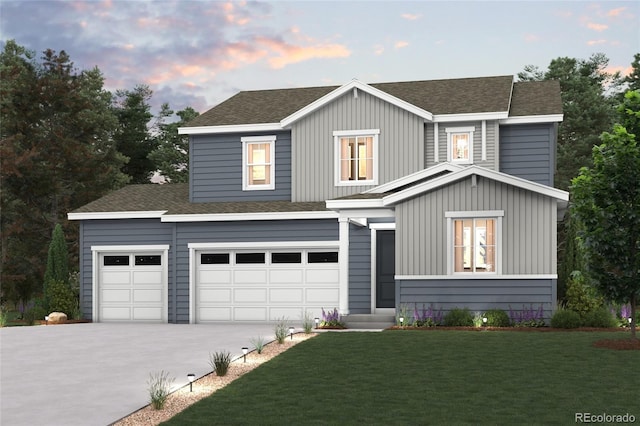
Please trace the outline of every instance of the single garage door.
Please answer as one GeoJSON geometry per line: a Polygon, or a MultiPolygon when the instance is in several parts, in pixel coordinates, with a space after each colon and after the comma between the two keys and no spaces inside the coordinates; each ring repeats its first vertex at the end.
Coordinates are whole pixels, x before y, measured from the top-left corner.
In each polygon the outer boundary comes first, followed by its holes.
{"type": "Polygon", "coordinates": [[[165,278],[163,260],[164,256],[160,253],[100,253],[99,258],[100,269],[98,287],[98,320],[102,322],[117,321],[125,321],[163,322],[165,318],[165,278]]]}
{"type": "Polygon", "coordinates": [[[293,321],[301,320],[305,312],[315,317],[320,315],[322,307],[326,310],[338,307],[339,295],[339,271],[337,250],[287,249],[285,250],[232,250],[200,251],[196,252],[196,274],[195,309],[196,322],[235,321],[274,321],[283,317],[293,321]]]}

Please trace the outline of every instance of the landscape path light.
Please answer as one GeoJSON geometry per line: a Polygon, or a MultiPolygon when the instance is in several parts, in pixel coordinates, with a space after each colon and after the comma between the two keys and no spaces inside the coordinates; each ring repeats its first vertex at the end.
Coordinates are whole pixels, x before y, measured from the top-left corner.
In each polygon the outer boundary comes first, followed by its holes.
{"type": "Polygon", "coordinates": [[[46,316],[44,317],[45,321],[45,325],[48,325],[49,317],[50,316],[46,316]]]}
{"type": "Polygon", "coordinates": [[[628,320],[629,324],[633,323],[632,322],[632,317],[629,317],[628,320]]]}
{"type": "Polygon", "coordinates": [[[193,383],[195,380],[195,374],[193,373],[189,373],[187,376],[189,381],[190,387],[190,392],[192,392],[192,387],[193,383]]]}
{"type": "Polygon", "coordinates": [[[317,330],[319,326],[319,322],[321,320],[317,317],[314,319],[315,323],[315,327],[317,330]]]}
{"type": "Polygon", "coordinates": [[[400,318],[399,316],[400,326],[403,327],[404,319],[405,318],[401,316],[400,318]]]}
{"type": "Polygon", "coordinates": [[[291,338],[292,341],[294,331],[294,327],[289,327],[289,331],[291,338]]]}
{"type": "Polygon", "coordinates": [[[248,347],[242,347],[243,356],[244,360],[244,363],[246,363],[246,356],[248,352],[248,347]]]}
{"type": "Polygon", "coordinates": [[[485,325],[486,327],[488,319],[487,318],[485,315],[482,319],[483,323],[483,325],[485,325]]]}

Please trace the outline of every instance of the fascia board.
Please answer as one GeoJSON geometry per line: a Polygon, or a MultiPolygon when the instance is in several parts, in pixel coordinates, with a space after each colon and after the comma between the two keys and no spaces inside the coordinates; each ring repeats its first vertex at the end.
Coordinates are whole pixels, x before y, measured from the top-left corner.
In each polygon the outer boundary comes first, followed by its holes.
{"type": "Polygon", "coordinates": [[[282,128],[286,128],[296,121],[329,103],[353,89],[358,89],[369,94],[423,118],[424,120],[429,121],[433,120],[433,115],[429,112],[380,90],[354,79],[350,82],[336,89],[281,120],[280,124],[282,128]]]}
{"type": "Polygon", "coordinates": [[[548,123],[554,123],[563,121],[563,114],[549,114],[545,115],[519,116],[510,117],[499,120],[499,124],[525,124],[548,123]]]}
{"type": "Polygon", "coordinates": [[[360,209],[379,208],[384,207],[381,199],[350,199],[346,200],[326,200],[326,207],[333,210],[352,209],[360,209]]]}
{"type": "Polygon", "coordinates": [[[68,220],[97,220],[120,219],[129,219],[160,218],[167,212],[165,209],[160,211],[132,211],[110,212],[90,212],[68,213],[68,220]]]}
{"type": "Polygon", "coordinates": [[[231,213],[209,214],[182,214],[164,215],[161,219],[162,222],[202,222],[241,221],[274,220],[290,220],[313,219],[338,219],[338,213],[331,211],[307,211],[305,212],[270,212],[248,213],[231,213]]]}
{"type": "Polygon", "coordinates": [[[454,172],[463,169],[463,166],[450,163],[440,163],[438,165],[410,174],[398,179],[378,186],[363,192],[366,193],[384,193],[426,178],[444,171],[454,172]]]}
{"type": "Polygon", "coordinates": [[[235,133],[255,132],[264,131],[275,131],[282,130],[280,123],[258,123],[254,124],[228,125],[213,126],[183,127],[178,128],[178,134],[182,135],[185,134],[193,135],[202,134],[235,133]]]}
{"type": "Polygon", "coordinates": [[[489,120],[497,120],[504,119],[508,118],[508,111],[500,111],[496,112],[471,113],[451,114],[441,114],[433,116],[433,122],[443,123],[450,122],[476,121],[489,120]]]}

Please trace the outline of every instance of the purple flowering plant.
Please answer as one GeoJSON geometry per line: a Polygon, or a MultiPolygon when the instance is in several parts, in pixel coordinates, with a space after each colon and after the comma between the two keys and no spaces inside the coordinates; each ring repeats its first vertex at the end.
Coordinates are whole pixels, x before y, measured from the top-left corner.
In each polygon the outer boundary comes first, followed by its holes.
{"type": "Polygon", "coordinates": [[[443,316],[442,307],[438,311],[434,310],[433,305],[430,305],[427,309],[423,303],[422,310],[418,309],[417,302],[414,308],[413,319],[413,323],[418,327],[434,327],[440,325],[442,322],[443,316]]]}
{"type": "Polygon", "coordinates": [[[340,315],[336,307],[332,310],[325,311],[322,307],[322,320],[319,324],[320,328],[345,328],[344,323],[340,319],[340,315]]]}
{"type": "Polygon", "coordinates": [[[543,308],[542,303],[536,310],[532,304],[527,308],[524,304],[521,310],[513,310],[509,304],[509,317],[513,326],[516,327],[542,327],[546,325],[543,314],[543,308]]]}

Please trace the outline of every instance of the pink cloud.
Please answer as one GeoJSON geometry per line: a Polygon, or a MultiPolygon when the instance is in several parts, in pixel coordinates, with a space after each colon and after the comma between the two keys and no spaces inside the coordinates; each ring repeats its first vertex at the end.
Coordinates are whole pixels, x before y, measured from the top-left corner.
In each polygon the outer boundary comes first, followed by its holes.
{"type": "Polygon", "coordinates": [[[277,39],[260,36],[255,39],[257,44],[278,55],[269,58],[268,62],[272,69],[280,69],[290,64],[301,62],[311,59],[324,58],[338,58],[350,56],[351,52],[343,45],[332,43],[318,43],[308,46],[299,46],[284,42],[277,39]]]}
{"type": "Polygon", "coordinates": [[[601,32],[607,29],[608,29],[608,25],[589,22],[587,25],[588,28],[596,31],[601,32]]]}
{"type": "Polygon", "coordinates": [[[537,35],[528,33],[530,34],[524,34],[524,40],[527,42],[535,42],[540,40],[540,37],[537,35]]]}
{"type": "Polygon", "coordinates": [[[419,14],[413,14],[405,13],[401,15],[402,18],[408,20],[412,21],[417,20],[423,15],[419,14]]]}
{"type": "Polygon", "coordinates": [[[628,66],[609,66],[604,69],[605,72],[613,74],[614,73],[619,71],[622,76],[626,76],[630,75],[633,70],[632,66],[630,65],[628,66]]]}
{"type": "Polygon", "coordinates": [[[616,17],[620,15],[620,14],[628,8],[624,7],[621,7],[619,8],[613,9],[608,11],[607,14],[607,16],[612,17],[616,17]]]}
{"type": "Polygon", "coordinates": [[[591,40],[587,41],[587,45],[591,46],[596,45],[604,44],[608,41],[604,39],[600,39],[598,40],[591,40]]]}
{"type": "Polygon", "coordinates": [[[374,46],[374,54],[376,55],[380,55],[384,53],[384,49],[385,50],[383,45],[379,45],[379,44],[374,46]]]}
{"type": "Polygon", "coordinates": [[[408,46],[409,44],[409,42],[405,41],[399,41],[395,43],[394,46],[396,49],[400,49],[408,46]]]}

